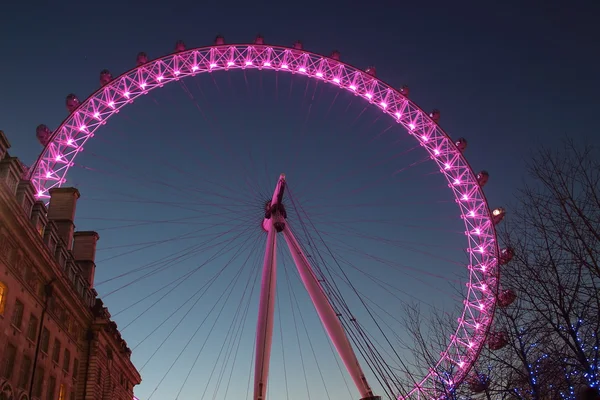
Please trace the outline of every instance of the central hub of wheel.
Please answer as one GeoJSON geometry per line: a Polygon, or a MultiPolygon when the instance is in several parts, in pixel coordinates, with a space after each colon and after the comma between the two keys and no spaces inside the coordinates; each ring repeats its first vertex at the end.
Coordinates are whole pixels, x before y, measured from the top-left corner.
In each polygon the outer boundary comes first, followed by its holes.
{"type": "Polygon", "coordinates": [[[287,218],[287,214],[283,203],[283,199],[286,183],[284,174],[281,174],[275,189],[271,200],[266,201],[264,219],[262,225],[263,229],[267,232],[274,228],[279,233],[285,229],[285,221],[287,218]]]}

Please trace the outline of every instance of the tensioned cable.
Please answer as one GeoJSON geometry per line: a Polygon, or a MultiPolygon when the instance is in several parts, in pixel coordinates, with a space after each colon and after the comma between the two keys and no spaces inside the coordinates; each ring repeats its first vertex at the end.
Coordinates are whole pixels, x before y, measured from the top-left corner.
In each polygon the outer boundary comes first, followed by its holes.
{"type": "Polygon", "coordinates": [[[217,315],[215,322],[211,328],[209,335],[219,318],[227,302],[233,291],[238,280],[241,275],[241,271],[247,266],[243,263],[238,272],[225,289],[220,295],[215,303],[188,341],[164,374],[153,391],[147,399],[150,400],[156,392],[164,380],[168,375],[174,366],[180,358],[206,321],[208,317],[216,307],[225,294],[226,296],[222,306],[217,315]]]}
{"type": "MultiPolygon", "coordinates": [[[[324,241],[322,237],[310,219],[308,219],[309,224],[310,224],[327,250],[328,250],[329,254],[337,265],[342,274],[345,278],[346,283],[349,284],[363,305],[373,321],[388,344],[393,351],[400,362],[409,374],[413,379],[416,386],[417,382],[409,371],[407,367],[397,352],[396,352],[389,339],[379,324],[375,319],[373,315],[370,311],[365,305],[364,301],[358,293],[353,285],[348,278],[345,272],[339,263],[334,256],[329,247],[324,241]]],[[[295,209],[298,210],[299,208],[295,203],[293,191],[288,186],[288,190],[289,196],[295,209]]],[[[393,373],[392,376],[396,376],[393,373]]],[[[299,212],[297,211],[297,212],[299,216],[299,212]]],[[[302,226],[304,224],[301,222],[302,226]]],[[[347,304],[345,306],[347,309],[347,304]]],[[[339,288],[338,291],[339,294],[339,288]]]]}

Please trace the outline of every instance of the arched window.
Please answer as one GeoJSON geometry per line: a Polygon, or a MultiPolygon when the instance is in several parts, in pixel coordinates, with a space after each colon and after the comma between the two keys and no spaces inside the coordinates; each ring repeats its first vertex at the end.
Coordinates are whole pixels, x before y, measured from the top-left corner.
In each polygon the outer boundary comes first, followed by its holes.
{"type": "Polygon", "coordinates": [[[0,282],[0,315],[4,315],[6,301],[7,301],[8,288],[6,284],[1,281],[0,282]]]}

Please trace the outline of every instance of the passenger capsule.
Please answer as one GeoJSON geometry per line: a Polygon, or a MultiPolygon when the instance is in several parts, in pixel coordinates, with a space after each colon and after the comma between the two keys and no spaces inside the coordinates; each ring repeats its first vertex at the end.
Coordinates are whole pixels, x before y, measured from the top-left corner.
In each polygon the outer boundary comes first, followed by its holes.
{"type": "Polygon", "coordinates": [[[215,39],[214,44],[218,46],[225,45],[225,41],[224,36],[220,35],[217,35],[215,39]]]}
{"type": "Polygon", "coordinates": [[[508,343],[508,335],[506,332],[500,331],[498,332],[490,332],[487,342],[488,346],[491,350],[499,350],[506,346],[508,343]]]}
{"type": "Polygon", "coordinates": [[[509,289],[503,289],[498,295],[498,305],[502,308],[508,307],[509,306],[516,300],[517,296],[516,294],[513,290],[509,289]]]}
{"type": "Polygon", "coordinates": [[[103,86],[104,86],[111,82],[113,78],[112,75],[109,70],[105,69],[100,72],[100,85],[103,86]]]}
{"type": "Polygon", "coordinates": [[[145,52],[141,52],[137,54],[136,60],[137,66],[140,66],[146,64],[148,61],[148,57],[146,53],[145,52]]]}
{"type": "Polygon", "coordinates": [[[294,41],[293,47],[294,49],[299,50],[303,50],[303,43],[300,41],[296,41],[295,43],[294,41]]]}
{"type": "Polygon", "coordinates": [[[340,60],[340,56],[341,56],[340,52],[336,50],[335,50],[330,54],[330,58],[338,61],[340,60]]]}
{"type": "Polygon", "coordinates": [[[48,144],[52,135],[52,131],[45,125],[41,124],[37,126],[36,131],[36,136],[40,144],[44,147],[48,144]]]}
{"type": "Polygon", "coordinates": [[[75,111],[79,106],[80,102],[78,98],[75,94],[68,94],[66,98],[66,104],[67,110],[71,113],[75,111]]]}
{"type": "Polygon", "coordinates": [[[482,169],[476,176],[477,181],[480,187],[484,187],[488,181],[489,179],[489,174],[487,171],[483,170],[482,169]]]}
{"type": "Polygon", "coordinates": [[[183,40],[178,40],[175,45],[175,51],[178,52],[182,52],[186,50],[186,46],[183,40]]]}
{"type": "Polygon", "coordinates": [[[484,392],[487,388],[489,384],[489,379],[487,375],[481,374],[475,374],[468,377],[467,380],[468,386],[471,392],[476,393],[480,393],[484,392]]]}
{"type": "Polygon", "coordinates": [[[514,251],[511,247],[507,247],[505,248],[500,250],[500,254],[498,258],[498,262],[500,265],[504,265],[511,261],[514,256],[514,251]]]}
{"type": "Polygon", "coordinates": [[[261,34],[257,35],[254,41],[254,44],[259,45],[264,45],[264,38],[261,34]]]}
{"type": "Polygon", "coordinates": [[[400,88],[400,92],[404,97],[408,98],[410,93],[410,91],[409,86],[405,85],[404,85],[400,88]]]}
{"type": "Polygon", "coordinates": [[[495,225],[499,224],[504,218],[506,214],[505,209],[501,207],[498,207],[492,211],[492,220],[494,224],[495,225]]]}
{"type": "Polygon", "coordinates": [[[440,111],[436,109],[434,109],[429,115],[429,116],[436,124],[439,122],[440,116],[440,111]]]}
{"type": "Polygon", "coordinates": [[[468,143],[466,139],[464,138],[459,138],[455,143],[456,146],[461,153],[465,151],[468,145],[468,143]]]}
{"type": "Polygon", "coordinates": [[[366,73],[374,77],[376,77],[377,76],[376,69],[374,66],[370,66],[365,69],[365,71],[366,73]]]}

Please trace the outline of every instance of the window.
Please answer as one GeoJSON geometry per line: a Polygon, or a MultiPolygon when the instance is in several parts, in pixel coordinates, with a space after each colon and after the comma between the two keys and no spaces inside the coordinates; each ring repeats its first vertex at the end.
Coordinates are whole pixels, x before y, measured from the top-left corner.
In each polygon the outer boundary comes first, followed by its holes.
{"type": "Polygon", "coordinates": [[[23,317],[24,307],[23,303],[19,300],[16,300],[15,305],[15,307],[13,311],[11,322],[16,328],[20,329],[21,327],[23,317]]]}
{"type": "Polygon", "coordinates": [[[70,357],[71,359],[70,351],[67,349],[64,350],[63,365],[63,369],[65,372],[69,372],[70,364],[70,357]]]}
{"type": "Polygon", "coordinates": [[[15,346],[8,342],[6,350],[5,362],[3,366],[2,375],[8,379],[11,379],[13,374],[16,357],[17,350],[16,346],[15,346]]]}
{"type": "Polygon", "coordinates": [[[56,379],[54,376],[50,376],[48,387],[46,395],[46,400],[55,400],[54,393],[55,395],[56,383],[56,379]]]}
{"type": "Polygon", "coordinates": [[[78,377],[79,362],[77,358],[75,358],[73,362],[73,379],[77,379],[78,377]]]}
{"type": "Polygon", "coordinates": [[[21,364],[20,373],[17,386],[22,389],[26,387],[29,382],[30,377],[32,360],[28,356],[24,356],[22,361],[21,364]]]}
{"type": "Polygon", "coordinates": [[[61,346],[61,344],[59,340],[55,338],[52,355],[52,360],[56,363],[60,362],[59,361],[61,346]]]}
{"type": "Polygon", "coordinates": [[[59,391],[59,395],[58,400],[67,400],[66,397],[66,389],[64,384],[60,384],[59,391]]]}
{"type": "Polygon", "coordinates": [[[37,337],[38,323],[39,322],[37,317],[32,313],[29,320],[29,323],[27,331],[27,338],[32,341],[35,341],[37,337]]]}
{"type": "Polygon", "coordinates": [[[33,397],[35,397],[40,398],[42,393],[43,384],[45,376],[45,372],[44,368],[40,367],[37,367],[34,379],[33,392],[33,397]]]}
{"type": "Polygon", "coordinates": [[[4,283],[0,281],[0,315],[4,315],[6,300],[7,300],[8,288],[4,283]]]}
{"type": "Polygon", "coordinates": [[[41,337],[41,341],[40,345],[42,353],[48,354],[49,347],[50,333],[49,331],[45,326],[42,331],[41,337]]]}

